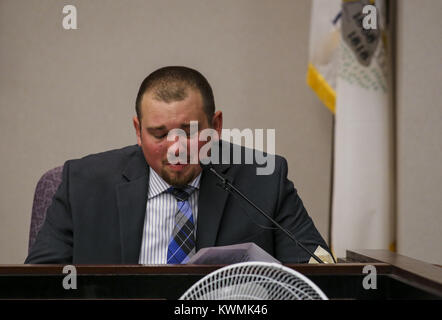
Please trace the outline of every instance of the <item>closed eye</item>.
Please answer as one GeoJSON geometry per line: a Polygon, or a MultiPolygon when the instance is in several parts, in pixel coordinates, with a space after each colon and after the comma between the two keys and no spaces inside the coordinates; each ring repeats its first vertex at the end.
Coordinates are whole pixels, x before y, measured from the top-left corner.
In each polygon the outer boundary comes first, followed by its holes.
{"type": "Polygon", "coordinates": [[[167,135],[168,134],[164,134],[160,135],[155,135],[153,136],[157,139],[162,139],[166,137],[167,135]]]}
{"type": "Polygon", "coordinates": [[[157,139],[162,139],[166,137],[168,133],[168,132],[164,126],[160,126],[162,127],[150,128],[146,128],[146,131],[152,136],[157,139]]]}

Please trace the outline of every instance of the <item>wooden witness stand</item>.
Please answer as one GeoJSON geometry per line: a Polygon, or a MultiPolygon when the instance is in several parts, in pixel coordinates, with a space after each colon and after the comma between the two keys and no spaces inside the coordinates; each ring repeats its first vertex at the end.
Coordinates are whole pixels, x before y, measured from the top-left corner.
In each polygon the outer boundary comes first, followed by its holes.
{"type": "MultiPolygon", "coordinates": [[[[67,274],[63,274],[63,265],[0,265],[0,299],[177,299],[200,278],[224,266],[218,265],[169,265],[153,266],[131,265],[76,265],[77,277],[77,290],[64,290],[62,283],[67,274]]],[[[442,299],[442,268],[384,250],[348,250],[346,259],[336,264],[296,264],[287,266],[303,274],[313,281],[331,299],[442,299]],[[362,272],[366,265],[374,266],[376,271],[376,289],[364,289],[363,282],[367,274],[362,272]]]]}

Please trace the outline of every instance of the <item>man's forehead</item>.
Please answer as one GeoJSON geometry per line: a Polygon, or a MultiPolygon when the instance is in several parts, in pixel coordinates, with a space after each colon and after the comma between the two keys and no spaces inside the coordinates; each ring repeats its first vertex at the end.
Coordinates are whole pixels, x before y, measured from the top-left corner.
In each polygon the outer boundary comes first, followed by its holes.
{"type": "Polygon", "coordinates": [[[182,101],[172,102],[168,104],[164,102],[152,101],[152,100],[143,107],[143,113],[142,122],[144,127],[153,130],[169,130],[173,128],[184,128],[182,129],[190,128],[191,122],[194,121],[200,126],[205,126],[206,115],[201,105],[191,102],[182,101]]]}
{"type": "MultiPolygon", "coordinates": [[[[193,126],[198,127],[201,125],[201,121],[196,120],[192,120],[192,121],[185,122],[174,125],[175,128],[188,129],[189,129],[193,126]]],[[[166,125],[150,125],[148,124],[146,128],[150,131],[163,131],[173,129],[171,128],[170,128],[166,125]]]]}

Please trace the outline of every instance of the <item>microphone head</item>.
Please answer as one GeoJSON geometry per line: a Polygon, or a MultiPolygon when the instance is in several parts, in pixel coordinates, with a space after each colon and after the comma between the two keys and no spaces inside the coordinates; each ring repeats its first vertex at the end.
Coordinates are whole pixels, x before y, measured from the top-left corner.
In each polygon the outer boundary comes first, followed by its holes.
{"type": "MultiPolygon", "coordinates": [[[[205,163],[200,160],[199,159],[199,164],[201,168],[205,171],[206,171],[210,170],[213,166],[213,165],[210,161],[207,163],[205,163]]],[[[207,162],[206,160],[205,162],[207,162]]]]}

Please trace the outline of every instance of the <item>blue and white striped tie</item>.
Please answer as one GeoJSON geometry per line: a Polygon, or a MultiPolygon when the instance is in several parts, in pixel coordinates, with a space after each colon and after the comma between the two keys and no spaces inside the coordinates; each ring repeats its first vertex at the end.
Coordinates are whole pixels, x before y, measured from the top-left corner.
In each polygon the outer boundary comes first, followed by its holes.
{"type": "Polygon", "coordinates": [[[178,211],[175,216],[175,226],[168,246],[167,259],[167,264],[182,264],[187,262],[195,253],[195,234],[194,236],[195,226],[192,211],[188,198],[195,189],[189,185],[181,189],[173,187],[170,188],[166,191],[170,193],[177,199],[178,211]]]}

